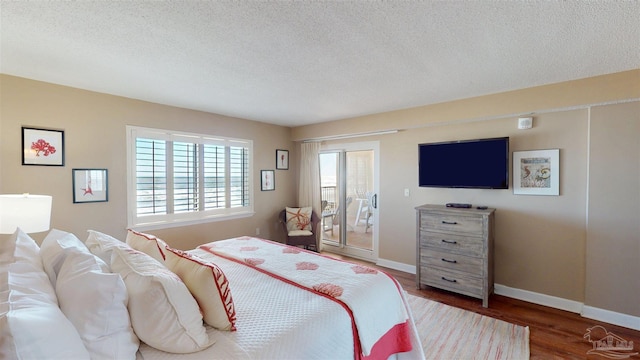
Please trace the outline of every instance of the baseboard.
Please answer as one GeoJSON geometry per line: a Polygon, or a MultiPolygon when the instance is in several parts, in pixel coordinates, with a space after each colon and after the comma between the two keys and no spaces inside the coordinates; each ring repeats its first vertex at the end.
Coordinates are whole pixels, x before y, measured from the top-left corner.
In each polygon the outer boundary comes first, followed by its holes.
{"type": "MultiPolygon", "coordinates": [[[[549,307],[579,314],[583,317],[640,331],[640,317],[630,315],[593,307],[585,305],[581,302],[566,299],[521,289],[514,288],[499,284],[494,284],[494,293],[500,295],[549,307]]],[[[416,274],[416,266],[379,258],[376,265],[412,274],[416,274]]]]}
{"type": "Polygon", "coordinates": [[[640,317],[615,312],[608,310],[593,307],[584,305],[581,315],[586,318],[609,323],[621,326],[640,331],[640,317]]]}
{"type": "Polygon", "coordinates": [[[494,292],[497,294],[533,303],[579,314],[583,317],[636,330],[640,330],[640,317],[630,315],[593,307],[584,305],[583,303],[552,296],[514,288],[498,284],[494,284],[494,292]]]}
{"type": "Polygon", "coordinates": [[[377,266],[385,267],[388,268],[416,275],[416,266],[384,259],[378,259],[376,263],[377,266]]]}
{"type": "Polygon", "coordinates": [[[580,314],[583,308],[583,303],[553,296],[543,294],[520,289],[514,288],[499,284],[494,284],[494,292],[497,294],[545,306],[580,314]]]}

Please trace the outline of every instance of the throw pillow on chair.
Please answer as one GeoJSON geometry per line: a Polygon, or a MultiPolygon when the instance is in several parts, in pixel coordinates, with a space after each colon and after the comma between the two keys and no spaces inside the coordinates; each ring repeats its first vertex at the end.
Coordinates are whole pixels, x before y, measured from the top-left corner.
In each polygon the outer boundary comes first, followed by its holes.
{"type": "Polygon", "coordinates": [[[312,218],[312,208],[310,207],[294,208],[286,207],[286,220],[287,230],[290,236],[308,235],[312,234],[312,226],[311,222],[312,218]],[[291,232],[296,231],[293,233],[291,232]]]}

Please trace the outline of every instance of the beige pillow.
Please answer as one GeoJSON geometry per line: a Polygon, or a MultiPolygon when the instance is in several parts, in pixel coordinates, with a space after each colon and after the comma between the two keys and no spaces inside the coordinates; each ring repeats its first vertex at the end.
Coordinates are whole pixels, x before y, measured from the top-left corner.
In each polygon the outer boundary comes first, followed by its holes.
{"type": "Polygon", "coordinates": [[[287,228],[288,232],[295,231],[312,231],[311,217],[312,217],[312,207],[292,208],[286,207],[286,220],[287,228]]]}
{"type": "Polygon", "coordinates": [[[185,285],[178,276],[150,256],[134,249],[126,250],[115,246],[112,250],[111,270],[120,274],[124,281],[129,295],[128,308],[133,329],[140,340],[157,349],[172,353],[188,353],[200,351],[208,347],[213,343],[209,338],[205,330],[201,313],[197,303],[185,285]]]}
{"type": "Polygon", "coordinates": [[[204,321],[208,324],[220,330],[235,330],[236,315],[228,280],[225,275],[219,267],[196,256],[185,252],[167,247],[165,252],[166,256],[166,266],[181,278],[198,303],[203,313],[204,321]]]}
{"type": "Polygon", "coordinates": [[[167,245],[164,241],[158,238],[153,235],[142,233],[129,229],[127,235],[126,239],[126,243],[135,249],[143,252],[149,255],[163,264],[165,260],[165,256],[164,252],[167,245]]]}

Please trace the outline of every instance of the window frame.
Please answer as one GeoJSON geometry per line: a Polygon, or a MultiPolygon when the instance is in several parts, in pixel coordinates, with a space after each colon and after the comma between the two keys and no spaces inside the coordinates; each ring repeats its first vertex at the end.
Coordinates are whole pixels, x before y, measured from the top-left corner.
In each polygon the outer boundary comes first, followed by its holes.
{"type": "MultiPolygon", "coordinates": [[[[222,136],[158,129],[126,125],[127,160],[127,226],[132,229],[139,230],[150,230],[184,226],[249,217],[255,215],[254,208],[253,153],[253,140],[231,138],[222,136]],[[248,184],[248,205],[235,207],[229,207],[229,202],[222,208],[173,213],[169,213],[174,205],[167,204],[167,214],[138,215],[137,192],[137,161],[136,142],[138,138],[175,142],[184,142],[197,144],[225,146],[225,150],[232,146],[244,147],[248,149],[247,160],[247,169],[246,180],[248,184]]],[[[173,158],[168,162],[167,179],[174,176],[173,167],[173,158]]],[[[229,171],[225,175],[226,191],[230,191],[229,171]]],[[[204,181],[199,186],[200,193],[204,192],[204,181]]],[[[230,164],[226,162],[225,169],[229,169],[230,164]]],[[[175,190],[167,188],[167,193],[175,190]]],[[[172,194],[166,199],[172,198],[172,194]]]]}

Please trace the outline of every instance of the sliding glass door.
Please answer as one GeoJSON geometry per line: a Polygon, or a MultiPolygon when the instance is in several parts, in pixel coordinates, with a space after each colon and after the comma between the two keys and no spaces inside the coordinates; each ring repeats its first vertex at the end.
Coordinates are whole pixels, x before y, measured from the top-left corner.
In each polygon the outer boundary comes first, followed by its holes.
{"type": "Polygon", "coordinates": [[[322,196],[322,210],[323,249],[329,251],[368,260],[377,260],[377,156],[378,142],[367,142],[342,145],[327,146],[321,150],[320,157],[322,196]]]}

